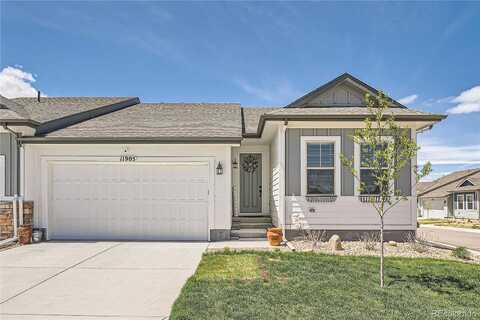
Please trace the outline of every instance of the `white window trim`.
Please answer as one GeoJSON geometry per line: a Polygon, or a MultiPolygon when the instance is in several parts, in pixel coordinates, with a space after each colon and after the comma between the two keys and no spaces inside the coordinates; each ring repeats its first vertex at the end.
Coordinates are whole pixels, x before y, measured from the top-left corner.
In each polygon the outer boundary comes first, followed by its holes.
{"type": "Polygon", "coordinates": [[[466,211],[477,211],[478,207],[478,201],[479,200],[475,201],[475,194],[472,192],[467,192],[463,193],[456,193],[455,196],[455,210],[466,211]],[[472,208],[470,209],[468,208],[467,203],[467,198],[468,194],[472,196],[472,208]],[[463,207],[464,208],[459,208],[459,199],[462,199],[463,207]]]}
{"type": "MultiPolygon", "coordinates": [[[[360,144],[356,142],[354,142],[354,167],[355,171],[358,176],[359,179],[360,177],[360,153],[361,149],[360,148],[360,144]]],[[[359,191],[360,183],[357,178],[354,178],[354,195],[357,196],[379,196],[375,194],[370,195],[366,194],[361,195],[359,191]]],[[[393,137],[391,136],[384,136],[383,135],[382,140],[389,142],[393,142],[393,137]]],[[[395,183],[389,185],[392,187],[391,193],[394,194],[395,183]]]]}
{"type": "Polygon", "coordinates": [[[307,193],[307,143],[334,143],[334,149],[335,157],[334,161],[335,165],[334,174],[334,191],[336,196],[341,196],[341,163],[340,159],[341,145],[341,136],[302,136],[301,139],[301,195],[306,197],[307,193]]]}
{"type": "Polygon", "coordinates": [[[6,172],[5,161],[5,157],[4,155],[0,155],[0,197],[1,197],[5,196],[6,180],[6,172]]]}
{"type": "Polygon", "coordinates": [[[466,193],[465,196],[465,206],[466,210],[475,210],[475,197],[473,193],[466,193]],[[468,208],[468,204],[471,203],[472,208],[468,208]],[[471,201],[468,201],[469,196],[471,197],[471,201]]]}
{"type": "Polygon", "coordinates": [[[455,197],[455,209],[458,210],[465,210],[465,196],[462,192],[462,194],[456,194],[455,197]],[[459,208],[459,201],[460,197],[462,200],[463,208],[459,208]]]}

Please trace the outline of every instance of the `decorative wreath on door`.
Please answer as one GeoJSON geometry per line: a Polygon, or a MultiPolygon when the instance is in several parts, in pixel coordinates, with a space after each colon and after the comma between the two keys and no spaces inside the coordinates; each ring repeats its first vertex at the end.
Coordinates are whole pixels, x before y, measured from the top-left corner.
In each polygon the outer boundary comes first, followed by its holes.
{"type": "Polygon", "coordinates": [[[258,167],[258,161],[253,155],[249,155],[243,160],[242,165],[243,170],[251,174],[253,174],[256,170],[258,167]]]}

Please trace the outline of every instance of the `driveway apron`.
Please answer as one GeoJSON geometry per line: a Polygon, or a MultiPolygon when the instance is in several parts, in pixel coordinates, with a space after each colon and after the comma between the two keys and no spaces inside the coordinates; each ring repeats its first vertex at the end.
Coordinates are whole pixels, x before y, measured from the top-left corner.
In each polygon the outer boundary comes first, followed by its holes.
{"type": "Polygon", "coordinates": [[[194,272],[208,244],[197,242],[48,242],[20,247],[0,252],[0,319],[149,319],[153,318],[166,319],[174,302],[185,282],[194,272]]]}

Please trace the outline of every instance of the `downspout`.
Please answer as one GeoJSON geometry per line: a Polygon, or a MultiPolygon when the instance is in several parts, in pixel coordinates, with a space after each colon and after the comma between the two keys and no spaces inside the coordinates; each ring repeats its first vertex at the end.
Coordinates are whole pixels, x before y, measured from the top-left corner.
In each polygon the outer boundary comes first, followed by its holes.
{"type": "Polygon", "coordinates": [[[286,122],[280,128],[281,132],[280,143],[280,171],[282,176],[280,180],[280,190],[281,194],[280,209],[280,215],[284,217],[281,226],[282,226],[283,240],[284,242],[288,242],[286,238],[286,198],[285,200],[286,188],[285,189],[286,183],[285,184],[286,175],[286,168],[285,164],[286,160],[286,122]]]}
{"type": "Polygon", "coordinates": [[[428,125],[430,126],[427,126],[423,128],[421,128],[417,130],[415,130],[417,134],[423,133],[423,132],[431,130],[433,127],[433,125],[428,125]]]}
{"type": "Polygon", "coordinates": [[[19,201],[19,222],[21,226],[24,222],[24,218],[23,209],[24,202],[25,182],[25,152],[24,147],[22,143],[19,143],[19,176],[19,190],[20,194],[19,201]]]}

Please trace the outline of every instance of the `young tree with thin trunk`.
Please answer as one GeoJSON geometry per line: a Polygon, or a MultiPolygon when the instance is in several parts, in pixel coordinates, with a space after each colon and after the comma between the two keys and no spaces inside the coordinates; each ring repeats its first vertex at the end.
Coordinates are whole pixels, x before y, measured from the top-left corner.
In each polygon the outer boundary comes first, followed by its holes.
{"type": "MultiPolygon", "coordinates": [[[[408,198],[399,188],[395,188],[395,182],[403,169],[416,155],[419,148],[415,142],[411,139],[409,134],[397,124],[390,110],[391,99],[380,91],[376,96],[368,94],[365,97],[366,105],[370,114],[364,121],[364,128],[356,129],[352,137],[355,143],[359,144],[361,150],[359,167],[364,169],[357,170],[353,161],[342,154],[341,158],[342,164],[350,169],[354,177],[358,182],[358,190],[362,200],[371,204],[379,218],[381,251],[380,258],[380,287],[384,288],[384,220],[387,213],[400,202],[408,198]]],[[[429,174],[432,166],[428,163],[419,170],[415,165],[413,169],[417,183],[423,177],[429,174]]]]}

